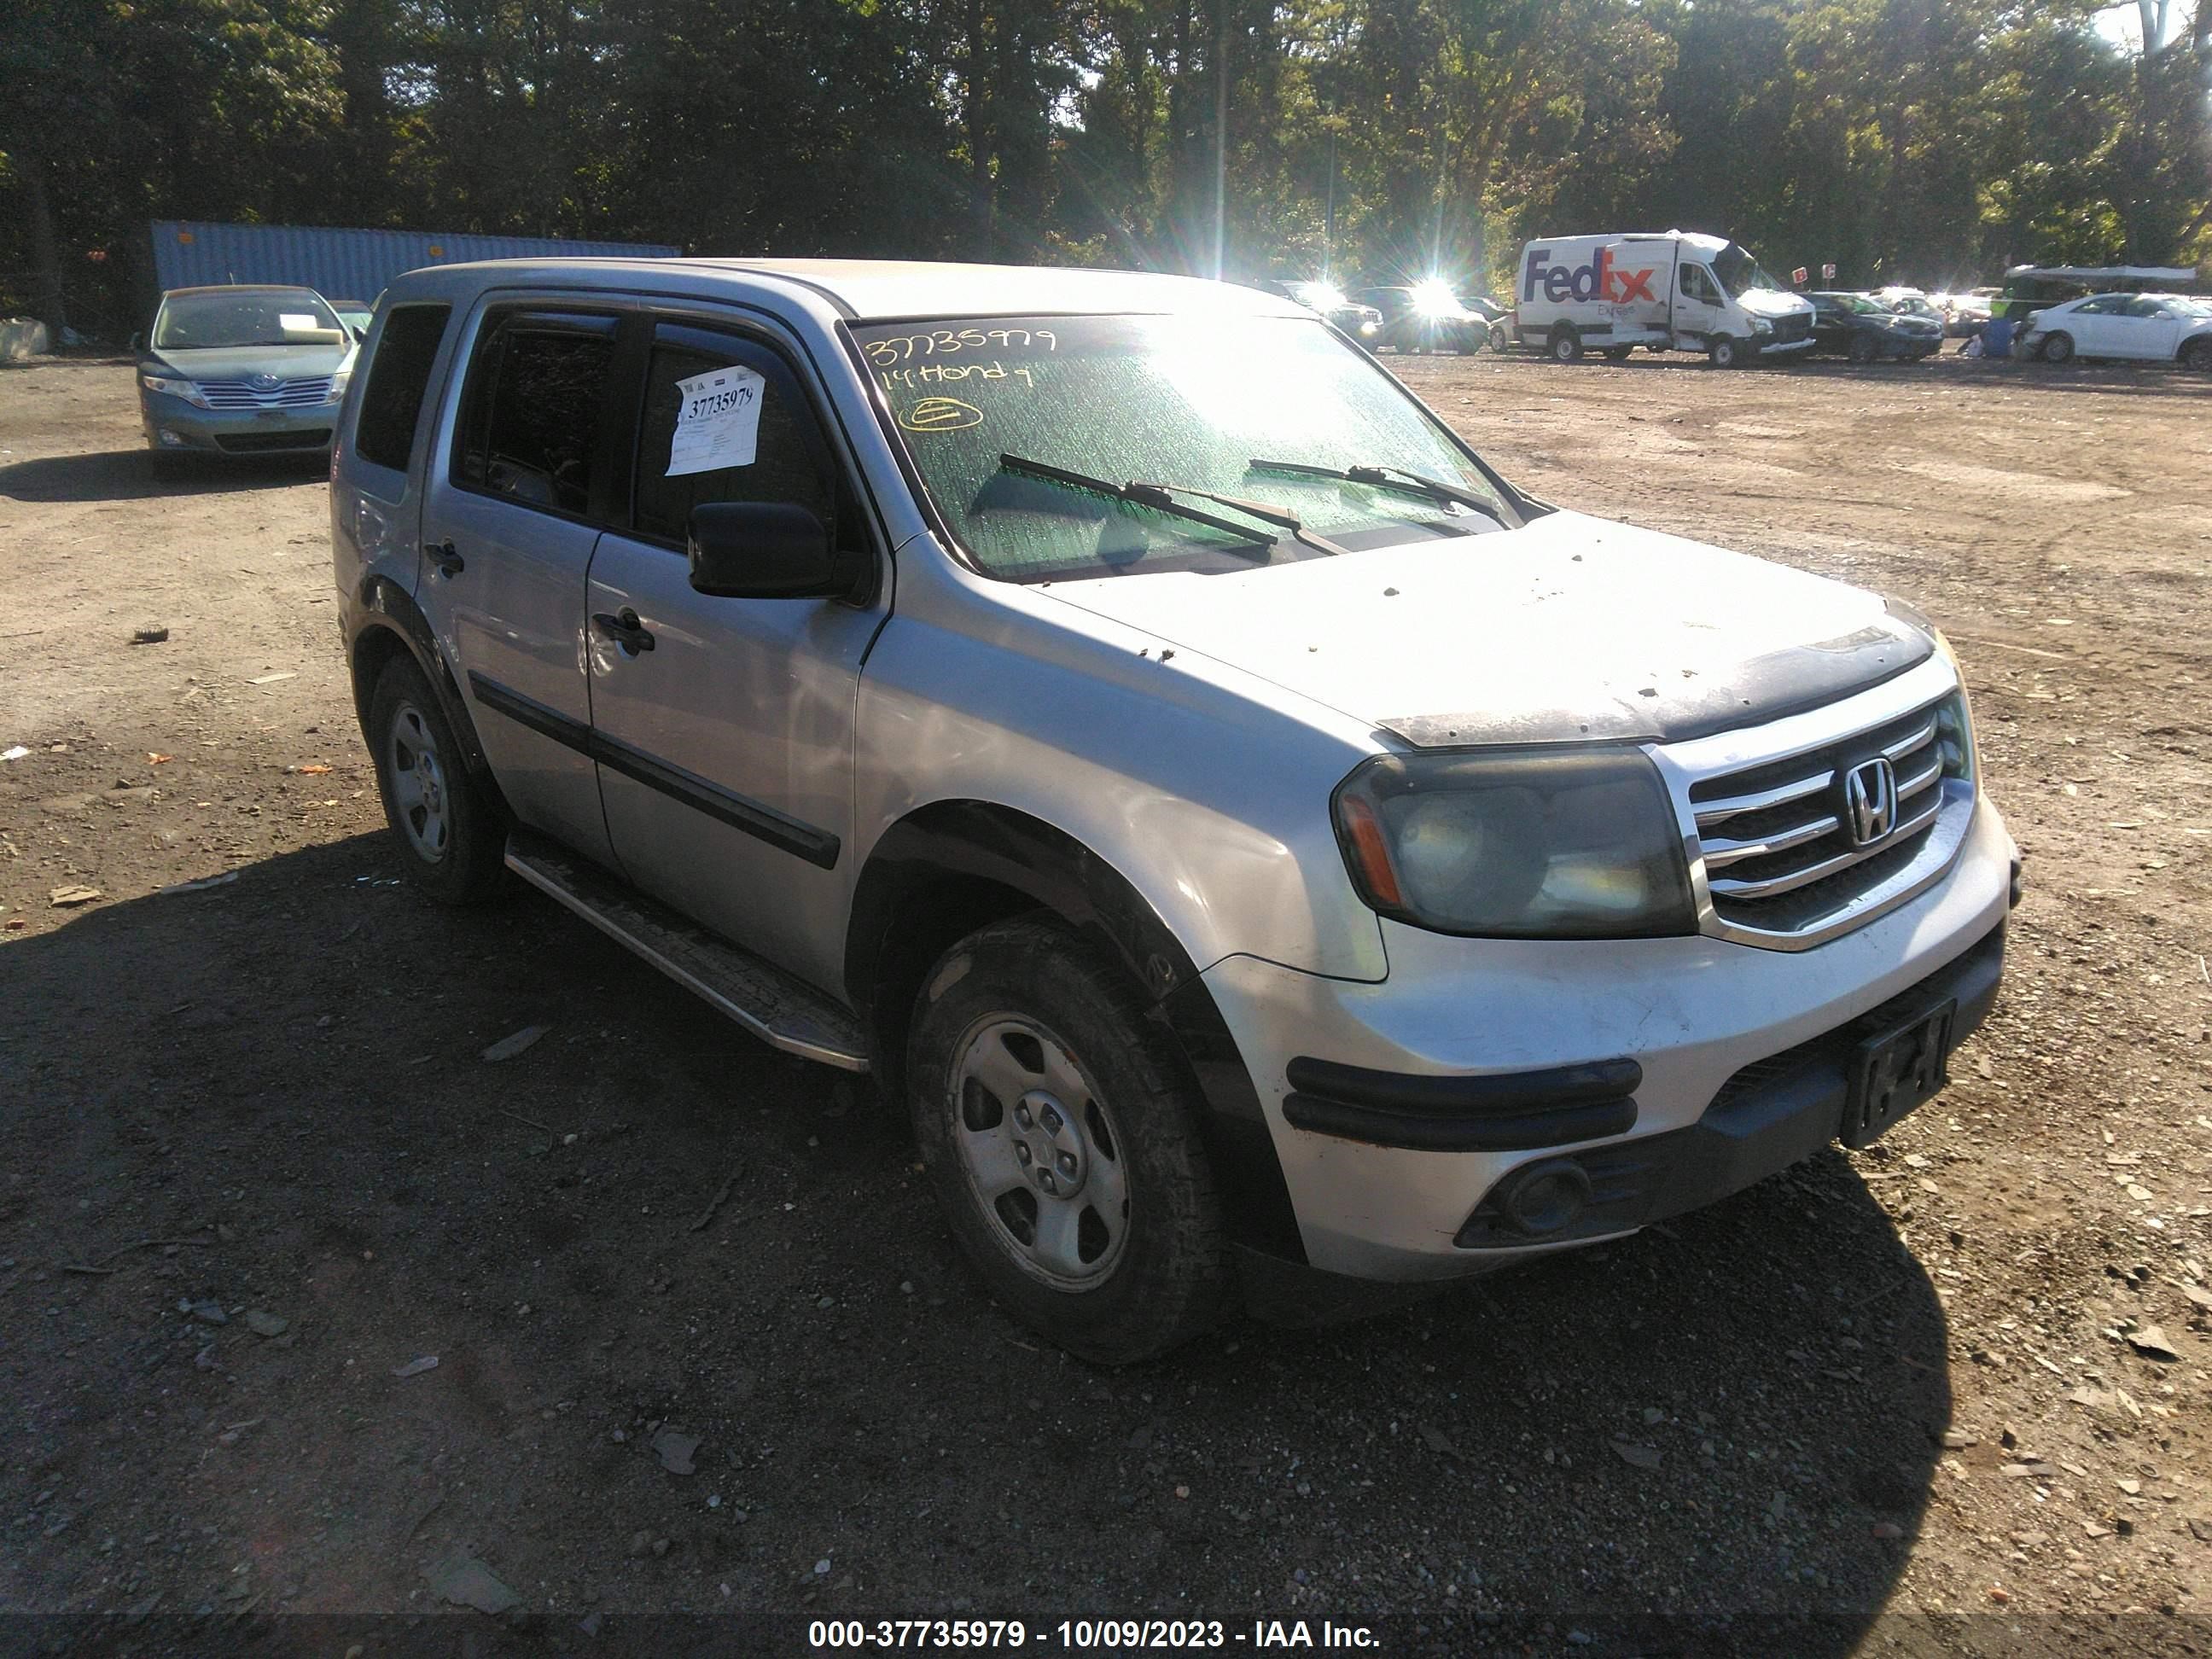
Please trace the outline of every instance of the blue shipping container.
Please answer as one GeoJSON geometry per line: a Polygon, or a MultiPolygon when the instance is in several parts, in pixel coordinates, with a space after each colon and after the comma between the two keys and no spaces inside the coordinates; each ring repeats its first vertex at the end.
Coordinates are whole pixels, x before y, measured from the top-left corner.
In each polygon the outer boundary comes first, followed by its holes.
{"type": "Polygon", "coordinates": [[[373,302],[394,276],[427,265],[500,258],[564,256],[659,258],[678,254],[677,246],[520,237],[435,234],[362,228],[289,227],[191,222],[154,222],[150,229],[155,278],[160,289],[233,283],[301,285],[330,298],[373,302]]]}

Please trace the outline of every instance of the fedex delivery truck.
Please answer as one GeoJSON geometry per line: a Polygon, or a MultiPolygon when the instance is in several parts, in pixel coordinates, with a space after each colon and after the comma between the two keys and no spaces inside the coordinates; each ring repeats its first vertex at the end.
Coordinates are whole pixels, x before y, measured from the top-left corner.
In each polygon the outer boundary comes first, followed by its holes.
{"type": "Polygon", "coordinates": [[[1700,234],[1672,231],[1538,239],[1525,245],[1520,260],[1514,328],[1522,344],[1570,363],[1593,350],[1620,360],[1640,345],[1648,350],[1704,352],[1717,368],[1739,367],[1762,356],[1804,352],[1812,345],[1814,308],[1808,300],[1784,289],[1741,246],[1729,240],[1700,234]]]}

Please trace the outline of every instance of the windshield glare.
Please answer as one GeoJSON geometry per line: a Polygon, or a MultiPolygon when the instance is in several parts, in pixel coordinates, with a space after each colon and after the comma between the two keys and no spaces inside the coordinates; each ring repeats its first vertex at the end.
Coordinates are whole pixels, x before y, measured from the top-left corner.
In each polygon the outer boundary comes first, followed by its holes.
{"type": "MultiPolygon", "coordinates": [[[[1255,468],[1255,459],[1340,470],[1358,466],[1401,467],[1494,502],[1498,495],[1478,465],[1384,370],[1340,342],[1317,319],[1204,315],[951,319],[858,325],[854,330],[936,503],[955,535],[988,574],[1016,580],[1063,580],[1168,569],[1220,572],[1326,555],[1279,527],[1251,519],[1254,538],[1002,465],[1007,455],[1118,484],[1136,482],[1208,491],[1287,510],[1310,532],[1347,550],[1495,530],[1496,520],[1407,489],[1255,468]]],[[[1186,493],[1172,499],[1243,528],[1247,514],[1186,493]]]]}
{"type": "Polygon", "coordinates": [[[157,350],[343,343],[346,334],[336,314],[319,295],[307,289],[264,290],[173,295],[164,300],[152,340],[157,350]]]}
{"type": "Polygon", "coordinates": [[[1740,246],[1731,242],[1711,259],[1711,269],[1729,296],[1738,298],[1754,289],[1784,291],[1782,284],[1759,266],[1754,258],[1740,246]]]}

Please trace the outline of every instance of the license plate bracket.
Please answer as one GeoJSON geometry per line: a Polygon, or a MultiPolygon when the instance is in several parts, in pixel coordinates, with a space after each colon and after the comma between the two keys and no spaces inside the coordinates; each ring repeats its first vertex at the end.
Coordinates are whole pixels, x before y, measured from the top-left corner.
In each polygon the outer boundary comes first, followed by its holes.
{"type": "Polygon", "coordinates": [[[1895,1123],[1941,1091],[1948,1082],[1948,1063],[1957,1011],[1956,1000],[1952,1000],[1864,1038],[1857,1046],[1838,1139],[1853,1149],[1869,1146],[1895,1123]]]}

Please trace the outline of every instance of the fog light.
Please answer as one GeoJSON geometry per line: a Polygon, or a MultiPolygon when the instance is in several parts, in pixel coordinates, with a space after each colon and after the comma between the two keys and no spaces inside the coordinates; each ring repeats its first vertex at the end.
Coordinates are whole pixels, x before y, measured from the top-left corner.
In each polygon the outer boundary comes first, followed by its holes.
{"type": "Polygon", "coordinates": [[[164,447],[185,447],[185,440],[177,433],[168,428],[161,428],[158,433],[159,441],[164,447]]]}
{"type": "Polygon", "coordinates": [[[1535,1238],[1565,1231],[1578,1218],[1590,1201],[1593,1188],[1589,1176],[1578,1163],[1570,1158],[1553,1158],[1534,1164],[1515,1172],[1495,1193],[1492,1200],[1505,1221],[1523,1236],[1535,1238]]]}

